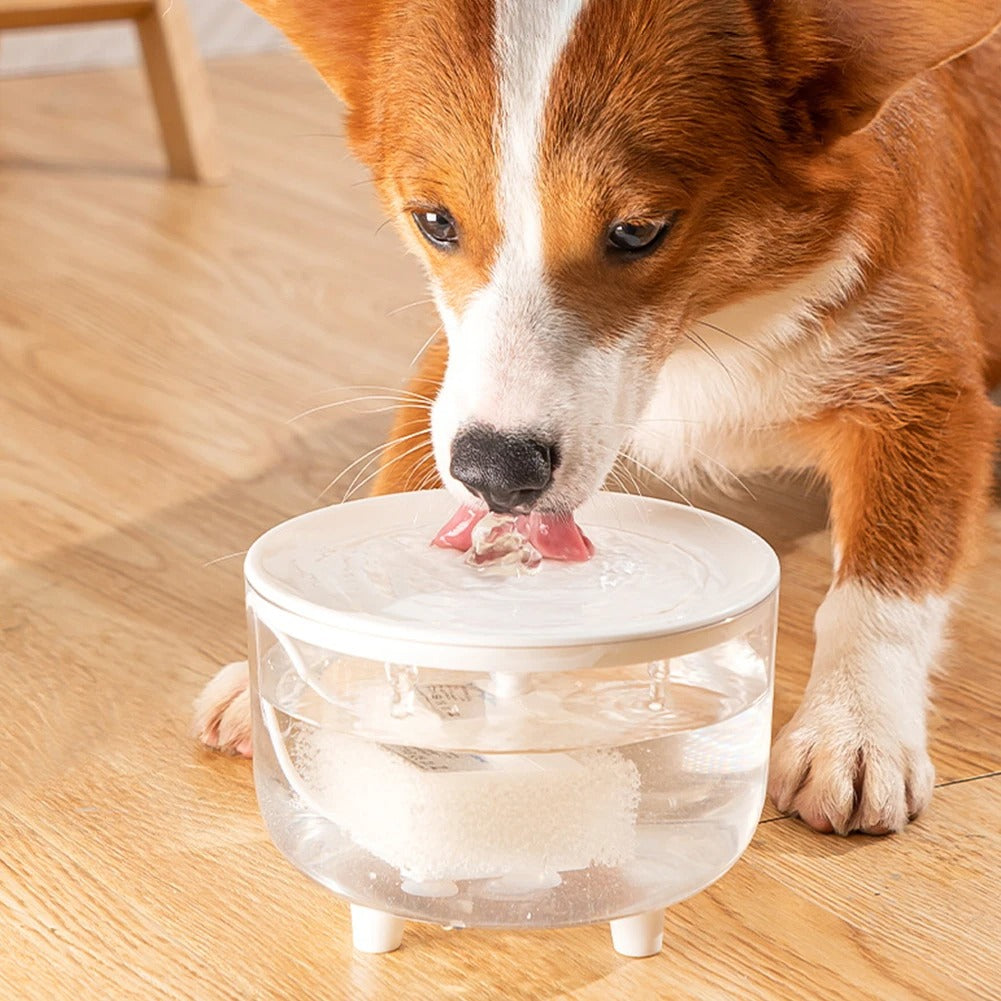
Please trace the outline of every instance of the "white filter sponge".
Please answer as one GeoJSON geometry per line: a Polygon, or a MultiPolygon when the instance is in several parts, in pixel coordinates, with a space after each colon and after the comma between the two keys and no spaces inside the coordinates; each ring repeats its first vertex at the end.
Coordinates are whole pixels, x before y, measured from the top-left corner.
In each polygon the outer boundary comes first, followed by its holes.
{"type": "Polygon", "coordinates": [[[614,750],[597,749],[570,753],[479,755],[387,746],[328,731],[297,741],[292,755],[313,800],[356,844],[398,869],[404,878],[417,881],[458,880],[577,870],[593,865],[619,865],[635,857],[636,815],[639,798],[639,774],[636,765],[614,750]]]}

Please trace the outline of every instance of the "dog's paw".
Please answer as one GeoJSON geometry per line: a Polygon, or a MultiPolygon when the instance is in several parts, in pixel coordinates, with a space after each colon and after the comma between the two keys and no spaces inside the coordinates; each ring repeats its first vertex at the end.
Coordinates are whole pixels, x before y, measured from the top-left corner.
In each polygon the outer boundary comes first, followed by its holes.
{"type": "Polygon", "coordinates": [[[850,710],[835,704],[804,704],[778,736],[771,752],[769,791],[774,804],[783,813],[797,814],[809,826],[820,832],[884,834],[899,831],[930,803],[934,781],[934,769],[921,740],[909,741],[881,719],[876,722],[856,718],[850,710]]]}
{"type": "Polygon", "coordinates": [[[206,747],[229,754],[248,758],[252,755],[250,699],[249,692],[249,667],[246,661],[232,663],[222,668],[206,686],[194,703],[193,733],[206,747]]]}

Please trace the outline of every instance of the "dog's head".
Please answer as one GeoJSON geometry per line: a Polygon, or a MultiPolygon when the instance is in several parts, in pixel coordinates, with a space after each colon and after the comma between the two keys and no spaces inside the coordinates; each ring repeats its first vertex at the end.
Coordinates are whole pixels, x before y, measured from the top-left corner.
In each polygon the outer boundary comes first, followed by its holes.
{"type": "Polygon", "coordinates": [[[857,135],[914,76],[972,46],[996,27],[999,9],[985,0],[370,0],[254,0],[256,6],[296,42],[347,103],[350,143],[374,174],[386,209],[426,266],[448,340],[448,369],[433,409],[433,439],[440,475],[457,494],[476,493],[497,510],[572,510],[600,486],[633,422],[647,404],[657,374],[696,322],[746,298],[791,285],[837,255],[863,192],[856,190],[857,165],[872,139],[857,135]]]}

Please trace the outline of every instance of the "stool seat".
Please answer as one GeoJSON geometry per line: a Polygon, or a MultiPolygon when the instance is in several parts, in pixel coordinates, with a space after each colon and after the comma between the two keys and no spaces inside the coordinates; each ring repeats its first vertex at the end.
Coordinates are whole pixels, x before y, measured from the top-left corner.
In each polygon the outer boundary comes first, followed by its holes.
{"type": "Polygon", "coordinates": [[[132,20],[138,33],[171,176],[199,182],[214,183],[224,180],[229,170],[219,142],[203,66],[183,0],[0,0],[0,30],[17,29],[117,20],[132,20]]]}

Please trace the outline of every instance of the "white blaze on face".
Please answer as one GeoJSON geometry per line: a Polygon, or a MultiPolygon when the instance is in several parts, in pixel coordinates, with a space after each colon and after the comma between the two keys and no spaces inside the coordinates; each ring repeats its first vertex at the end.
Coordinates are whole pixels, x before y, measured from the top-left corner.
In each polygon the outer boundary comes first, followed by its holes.
{"type": "Polygon", "coordinates": [[[578,504],[601,483],[609,463],[608,429],[587,425],[623,419],[608,412],[608,401],[620,395],[622,353],[597,349],[584,321],[554,303],[545,272],[542,211],[538,181],[539,155],[551,75],[586,0],[495,0],[494,54],[498,73],[499,110],[495,128],[495,148],[498,159],[497,210],[502,236],[488,284],[471,297],[460,315],[448,308],[440,291],[434,292],[449,341],[449,366],[433,412],[433,437],[439,469],[444,475],[449,469],[451,441],[461,426],[478,421],[504,431],[545,434],[558,443],[564,461],[554,493],[557,503],[578,504]]]}
{"type": "Polygon", "coordinates": [[[539,151],[550,81],[554,67],[564,48],[585,0],[553,0],[546,2],[531,0],[496,0],[494,52],[499,74],[499,120],[496,125],[500,155],[498,186],[498,210],[505,239],[497,263],[497,270],[508,279],[523,278],[532,282],[525,292],[541,291],[543,283],[543,244],[541,208],[537,182],[539,151]]]}

